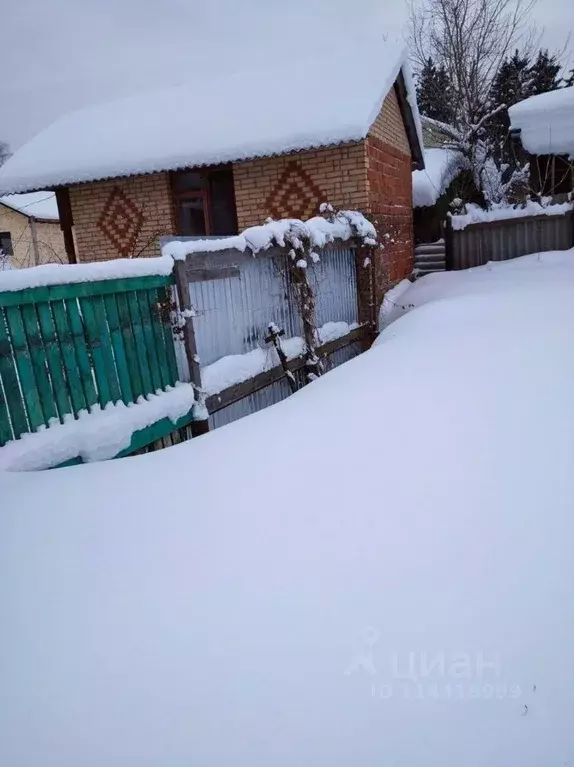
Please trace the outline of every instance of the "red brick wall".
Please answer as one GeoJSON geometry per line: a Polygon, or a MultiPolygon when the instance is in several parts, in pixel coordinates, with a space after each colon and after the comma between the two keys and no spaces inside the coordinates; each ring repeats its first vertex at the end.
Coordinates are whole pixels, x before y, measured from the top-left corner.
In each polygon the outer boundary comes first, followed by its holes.
{"type": "Polygon", "coordinates": [[[369,200],[369,209],[373,215],[384,246],[381,252],[380,268],[377,269],[377,301],[380,302],[385,291],[390,285],[407,276],[412,272],[414,251],[413,234],[412,185],[412,158],[386,143],[376,136],[370,135],[367,140],[367,157],[369,200]]]}
{"type": "Polygon", "coordinates": [[[88,183],[70,187],[70,199],[74,223],[74,234],[79,261],[107,260],[137,255],[142,256],[156,256],[160,254],[158,241],[159,236],[175,234],[169,177],[166,172],[88,183]]]}
{"type": "Polygon", "coordinates": [[[316,150],[298,152],[290,155],[239,162],[233,165],[235,192],[239,229],[263,223],[268,216],[276,218],[290,217],[306,219],[317,214],[319,203],[327,201],[337,207],[352,208],[364,210],[367,205],[367,176],[365,152],[365,141],[354,144],[316,150]]]}

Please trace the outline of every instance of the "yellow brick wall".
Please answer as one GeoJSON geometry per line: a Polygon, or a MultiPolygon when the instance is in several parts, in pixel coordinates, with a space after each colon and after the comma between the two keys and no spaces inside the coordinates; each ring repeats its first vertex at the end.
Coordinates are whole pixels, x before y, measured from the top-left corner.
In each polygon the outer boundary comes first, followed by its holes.
{"type": "MultiPolygon", "coordinates": [[[[0,203],[0,232],[8,232],[12,241],[13,255],[10,259],[11,267],[16,268],[32,267],[36,265],[32,234],[28,217],[0,203]]],[[[67,263],[63,235],[58,222],[37,222],[35,223],[36,231],[36,239],[38,247],[38,264],[51,263],[67,263]]]]}
{"type": "Polygon", "coordinates": [[[155,174],[95,182],[70,187],[70,198],[74,223],[74,233],[79,261],[94,261],[133,256],[159,256],[158,237],[164,235],[175,234],[169,178],[168,173],[155,174]],[[102,226],[102,215],[112,199],[128,211],[128,220],[115,216],[116,227],[110,210],[106,217],[108,226],[116,233],[116,237],[111,239],[102,226]],[[141,215],[141,223],[136,226],[138,215],[141,215]]]}
{"type": "Polygon", "coordinates": [[[234,163],[233,169],[239,229],[263,223],[266,217],[292,216],[306,218],[315,214],[321,202],[328,201],[336,207],[367,208],[367,168],[364,141],[356,144],[296,153],[286,156],[234,163]]]}
{"type": "Polygon", "coordinates": [[[400,109],[396,93],[394,88],[392,88],[385,100],[378,116],[369,131],[369,135],[372,135],[396,149],[405,154],[411,155],[411,151],[402,115],[400,109]]]}

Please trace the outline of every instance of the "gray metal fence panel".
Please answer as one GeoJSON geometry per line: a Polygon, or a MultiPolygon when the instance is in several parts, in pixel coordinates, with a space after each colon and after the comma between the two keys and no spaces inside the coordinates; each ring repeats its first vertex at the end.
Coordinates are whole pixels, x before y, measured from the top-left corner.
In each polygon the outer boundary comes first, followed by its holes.
{"type": "MultiPolygon", "coordinates": [[[[210,429],[217,428],[259,411],[279,402],[292,395],[286,380],[282,380],[270,385],[239,401],[212,414],[209,419],[210,429]]],[[[329,355],[326,360],[325,369],[329,371],[357,356],[362,352],[361,342],[355,342],[329,355]]],[[[303,374],[296,374],[301,386],[303,374]]]]}
{"type": "MultiPolygon", "coordinates": [[[[275,322],[285,333],[285,337],[302,336],[302,323],[291,288],[284,253],[281,249],[271,249],[254,256],[229,249],[224,251],[199,253],[189,257],[187,268],[191,303],[197,313],[194,322],[195,337],[200,364],[204,367],[227,355],[244,354],[259,346],[263,346],[270,322],[275,322]]],[[[329,322],[357,323],[359,319],[354,249],[343,246],[330,246],[318,252],[320,261],[308,264],[308,275],[316,297],[317,327],[329,322]]],[[[279,381],[213,414],[209,420],[213,428],[264,408],[288,396],[290,392],[287,382],[279,381]]],[[[329,369],[360,353],[360,344],[354,344],[331,355],[327,363],[329,369]]]]}
{"type": "Polygon", "coordinates": [[[464,230],[449,229],[447,236],[447,269],[458,270],[483,265],[491,261],[508,260],[533,253],[556,250],[565,250],[574,246],[574,213],[555,216],[540,216],[510,219],[502,221],[469,225],[464,230]]]}
{"type": "Polygon", "coordinates": [[[295,335],[298,328],[289,305],[286,276],[278,261],[279,255],[265,254],[260,257],[246,256],[236,253],[237,274],[233,276],[194,282],[190,282],[190,295],[192,304],[197,313],[194,323],[198,353],[202,366],[208,365],[225,355],[244,354],[259,345],[266,334],[269,322],[274,321],[288,336],[295,335]]]}
{"type": "Polygon", "coordinates": [[[210,417],[210,429],[217,428],[232,422],[270,406],[290,396],[291,392],[289,387],[285,379],[264,388],[245,398],[214,413],[210,417]]]}
{"type": "Polygon", "coordinates": [[[354,253],[350,247],[331,247],[324,250],[320,255],[320,261],[314,264],[309,264],[309,280],[316,296],[316,304],[317,324],[318,328],[330,321],[343,321],[349,324],[358,322],[358,307],[356,273],[354,253]]]}

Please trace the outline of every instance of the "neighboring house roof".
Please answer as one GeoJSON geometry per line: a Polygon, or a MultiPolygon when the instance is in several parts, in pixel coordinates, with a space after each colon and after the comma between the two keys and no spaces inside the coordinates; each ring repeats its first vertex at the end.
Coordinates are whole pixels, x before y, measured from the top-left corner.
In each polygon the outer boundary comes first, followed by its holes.
{"type": "Polygon", "coordinates": [[[0,204],[10,208],[15,211],[29,218],[33,218],[37,220],[58,222],[59,218],[58,208],[55,193],[47,191],[42,191],[26,194],[16,194],[0,197],[0,204]]]}
{"type": "Polygon", "coordinates": [[[446,190],[459,173],[464,169],[464,157],[456,150],[441,148],[424,148],[424,160],[425,166],[424,170],[417,170],[413,172],[413,207],[420,207],[433,206],[446,190]]]}
{"type": "Polygon", "coordinates": [[[522,143],[527,152],[534,155],[568,155],[574,158],[574,86],[531,97],[509,108],[512,130],[519,130],[522,143]]]}
{"type": "Polygon", "coordinates": [[[426,122],[424,116],[422,117],[423,131],[423,136],[425,151],[426,154],[427,149],[442,147],[445,143],[449,143],[453,140],[438,127],[430,124],[426,122]]]}
{"type": "Polygon", "coordinates": [[[358,49],[346,50],[333,43],[331,54],[291,59],[288,44],[278,49],[275,60],[264,60],[262,67],[215,76],[200,72],[189,83],[95,106],[63,116],[20,149],[0,168],[0,191],[16,192],[102,179],[234,161],[357,141],[365,138],[398,76],[404,97],[400,102],[415,160],[421,164],[422,133],[413,83],[404,43],[383,39],[382,34],[377,41],[370,40],[358,49]]]}

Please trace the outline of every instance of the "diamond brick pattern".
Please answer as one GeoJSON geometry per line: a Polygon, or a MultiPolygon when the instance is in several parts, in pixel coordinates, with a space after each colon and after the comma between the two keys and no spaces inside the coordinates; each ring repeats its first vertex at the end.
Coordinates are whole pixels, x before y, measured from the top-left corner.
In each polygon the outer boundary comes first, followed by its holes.
{"type": "Polygon", "coordinates": [[[97,224],[98,228],[121,256],[127,257],[132,254],[138,235],[141,230],[144,220],[142,213],[120,188],[114,187],[109,196],[97,224]]]}
{"type": "Polygon", "coordinates": [[[265,202],[265,208],[273,218],[279,219],[288,217],[306,219],[316,214],[320,203],[325,200],[326,196],[297,161],[290,161],[286,166],[284,171],[265,202]]]}

